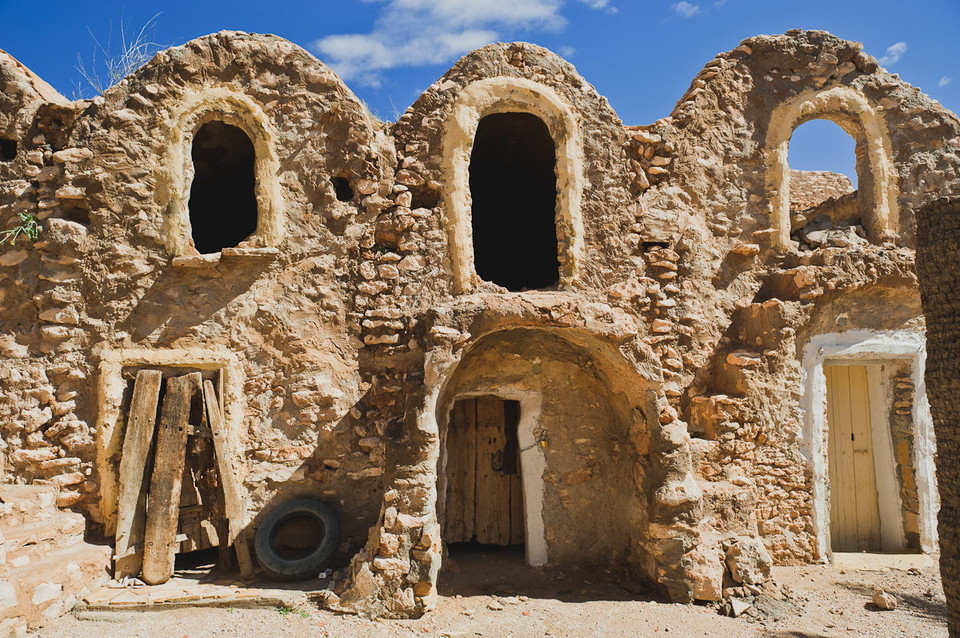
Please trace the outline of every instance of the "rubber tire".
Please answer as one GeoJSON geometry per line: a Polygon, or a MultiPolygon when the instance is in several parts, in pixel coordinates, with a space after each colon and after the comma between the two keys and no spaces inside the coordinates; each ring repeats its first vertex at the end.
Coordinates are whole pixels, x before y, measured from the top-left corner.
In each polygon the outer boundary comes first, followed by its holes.
{"type": "Polygon", "coordinates": [[[319,500],[301,498],[288,501],[276,506],[265,515],[256,531],[254,539],[254,551],[264,572],[273,579],[285,581],[295,581],[316,578],[339,544],[339,521],[335,512],[319,500]],[[286,559],[277,554],[273,546],[274,538],[278,529],[291,518],[305,516],[312,518],[322,526],[324,531],[323,539],[315,550],[305,557],[297,559],[286,559]]]}

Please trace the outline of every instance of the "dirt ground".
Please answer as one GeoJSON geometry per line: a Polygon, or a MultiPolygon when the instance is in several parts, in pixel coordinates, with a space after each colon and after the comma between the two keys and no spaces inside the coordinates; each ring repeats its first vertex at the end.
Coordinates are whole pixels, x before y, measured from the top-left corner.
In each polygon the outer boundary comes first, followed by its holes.
{"type": "Polygon", "coordinates": [[[582,637],[601,638],[659,636],[668,633],[679,636],[764,636],[788,638],[821,638],[845,636],[946,638],[945,603],[937,567],[910,570],[846,571],[833,566],[775,567],[774,584],[757,597],[745,598],[753,606],[736,619],[721,614],[720,604],[697,605],[668,604],[630,586],[626,579],[612,572],[580,570],[561,572],[524,567],[521,552],[484,549],[453,554],[453,567],[442,574],[439,608],[421,619],[377,621],[320,611],[304,597],[288,607],[251,609],[215,608],[188,608],[139,612],[81,612],[61,618],[37,635],[46,638],[162,636],[166,638],[198,638],[210,636],[308,636],[345,638],[442,637],[582,637]],[[899,604],[897,610],[881,611],[870,602],[878,586],[895,595],[899,604]]]}

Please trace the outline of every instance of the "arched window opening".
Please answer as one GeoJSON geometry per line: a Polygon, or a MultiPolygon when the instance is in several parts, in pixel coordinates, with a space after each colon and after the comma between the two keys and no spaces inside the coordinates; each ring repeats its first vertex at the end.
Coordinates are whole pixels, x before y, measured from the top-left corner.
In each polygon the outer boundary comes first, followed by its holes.
{"type": "Polygon", "coordinates": [[[17,150],[17,141],[14,139],[0,138],[0,161],[12,161],[16,158],[17,150]]]}
{"type": "Polygon", "coordinates": [[[789,205],[791,238],[799,243],[801,249],[808,250],[826,246],[849,246],[868,242],[862,200],[859,195],[858,182],[859,165],[866,152],[865,144],[859,144],[839,125],[831,121],[818,119],[803,123],[794,130],[789,143],[789,205]]]}
{"type": "Polygon", "coordinates": [[[557,183],[555,170],[556,152],[554,141],[545,123],[535,115],[524,113],[497,113],[480,119],[474,141],[469,170],[469,181],[472,200],[472,223],[475,269],[479,277],[514,291],[552,287],[559,281],[558,241],[556,223],[557,183]]]}
{"type": "Polygon", "coordinates": [[[188,206],[194,244],[200,253],[215,253],[226,247],[235,246],[257,231],[258,212],[256,194],[255,164],[256,156],[253,144],[243,129],[218,121],[205,123],[197,132],[192,143],[192,155],[194,174],[188,206]]]}

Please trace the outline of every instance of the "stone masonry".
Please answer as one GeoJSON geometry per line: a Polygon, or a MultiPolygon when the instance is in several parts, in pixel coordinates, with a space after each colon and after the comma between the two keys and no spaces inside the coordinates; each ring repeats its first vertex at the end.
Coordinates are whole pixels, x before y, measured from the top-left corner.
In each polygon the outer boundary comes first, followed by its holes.
{"type": "MultiPolygon", "coordinates": [[[[538,564],[615,566],[679,601],[719,599],[726,585],[762,583],[771,566],[831,560],[823,364],[887,361],[876,397],[890,435],[901,545],[934,552],[937,502],[922,380],[924,322],[914,264],[918,209],[943,196],[960,196],[960,120],[849,42],[816,30],[750,38],[705,64],[670,115],[650,125],[627,126],[571,64],[541,47],[526,43],[492,44],[463,57],[392,124],[378,121],[330,69],[300,48],[278,37],[222,31],[167,50],[95,99],[70,102],[0,51],[0,206],[0,225],[13,227],[23,212],[40,220],[41,238],[0,247],[0,483],[55,486],[58,506],[85,516],[88,537],[111,542],[117,528],[117,479],[130,374],[143,367],[219,370],[224,377],[224,417],[243,507],[231,521],[231,540],[254,531],[270,506],[295,496],[317,497],[339,512],[342,529],[337,582],[325,601],[332,608],[377,616],[415,617],[434,607],[444,554],[449,415],[457,398],[492,395],[520,402],[519,430],[528,559],[538,564]],[[478,274],[471,208],[471,152],[481,119],[507,113],[530,113],[544,122],[555,147],[557,284],[514,292],[478,274]],[[207,254],[195,248],[199,223],[191,195],[193,139],[211,121],[239,128],[254,148],[255,229],[244,239],[207,254]],[[837,122],[856,141],[858,191],[841,176],[791,172],[786,159],[793,129],[817,117],[837,122]]],[[[238,224],[239,206],[222,204],[203,219],[213,236],[238,224]]]]}

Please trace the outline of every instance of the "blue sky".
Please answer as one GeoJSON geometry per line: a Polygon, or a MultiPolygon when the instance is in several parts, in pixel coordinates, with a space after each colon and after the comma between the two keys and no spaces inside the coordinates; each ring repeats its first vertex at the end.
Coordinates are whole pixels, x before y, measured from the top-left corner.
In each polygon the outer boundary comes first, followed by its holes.
{"type": "MultiPolygon", "coordinates": [[[[303,46],[336,69],[379,117],[392,121],[465,52],[489,42],[523,40],[538,43],[567,57],[610,102],[626,124],[645,124],[667,115],[699,69],[717,53],[732,49],[745,37],[795,28],[822,29],[864,44],[865,50],[879,58],[886,67],[956,112],[960,109],[960,0],[541,0],[317,0],[311,1],[185,0],[135,2],[0,0],[1,46],[70,98],[76,96],[78,53],[89,62],[94,43],[90,32],[104,43],[117,40],[121,22],[135,31],[157,13],[152,34],[155,41],[172,46],[211,32],[228,29],[277,34],[303,46]]],[[[790,162],[795,168],[837,170],[852,174],[852,142],[833,124],[814,122],[799,128],[791,147],[790,162]]]]}

